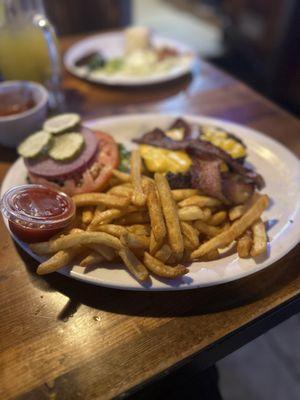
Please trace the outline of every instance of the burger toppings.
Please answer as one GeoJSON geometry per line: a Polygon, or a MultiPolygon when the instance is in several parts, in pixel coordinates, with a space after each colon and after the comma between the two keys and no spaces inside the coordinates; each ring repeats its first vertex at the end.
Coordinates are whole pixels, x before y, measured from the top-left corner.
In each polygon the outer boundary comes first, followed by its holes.
{"type": "Polygon", "coordinates": [[[80,133],[72,132],[61,135],[55,137],[53,145],[48,152],[49,156],[55,160],[60,161],[66,161],[74,158],[78,154],[79,154],[82,149],[84,145],[84,137],[80,133]]]}
{"type": "Polygon", "coordinates": [[[63,114],[47,119],[44,124],[43,127],[44,130],[53,134],[59,134],[68,130],[72,129],[80,123],[81,119],[79,115],[74,113],[70,113],[66,114],[63,114]]]}
{"type": "Polygon", "coordinates": [[[48,132],[43,131],[39,131],[31,135],[20,144],[17,150],[19,154],[25,158],[34,158],[41,154],[41,153],[49,147],[52,141],[52,135],[48,132]]]}

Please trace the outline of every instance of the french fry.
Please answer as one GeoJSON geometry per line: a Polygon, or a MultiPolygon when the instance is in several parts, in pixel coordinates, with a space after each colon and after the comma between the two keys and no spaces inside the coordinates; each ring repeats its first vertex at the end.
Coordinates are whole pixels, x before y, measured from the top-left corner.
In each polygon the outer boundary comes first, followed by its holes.
{"type": "Polygon", "coordinates": [[[81,248],[77,247],[57,251],[53,256],[39,265],[36,272],[40,275],[43,275],[54,272],[61,268],[68,265],[82,250],[81,248]]]}
{"type": "Polygon", "coordinates": [[[115,186],[111,189],[110,189],[108,193],[113,195],[122,196],[126,197],[131,198],[131,197],[133,193],[133,188],[128,186],[124,186],[128,184],[124,184],[122,185],[115,186]]]}
{"type": "Polygon", "coordinates": [[[172,195],[168,182],[165,176],[156,172],[155,176],[155,180],[157,187],[167,228],[169,244],[172,249],[175,253],[178,259],[181,259],[184,249],[183,239],[181,231],[180,223],[177,210],[177,207],[172,195]]]}
{"type": "Polygon", "coordinates": [[[125,248],[120,249],[118,253],[121,258],[128,269],[139,281],[145,281],[149,278],[149,274],[146,268],[139,260],[131,250],[125,247],[125,248]]]}
{"type": "Polygon", "coordinates": [[[130,182],[130,175],[115,169],[112,172],[113,176],[119,180],[119,182],[130,182]]]}
{"type": "Polygon", "coordinates": [[[219,253],[217,249],[213,250],[211,250],[211,251],[205,254],[204,259],[206,261],[211,261],[215,260],[219,258],[219,253]]]}
{"type": "Polygon", "coordinates": [[[149,248],[150,254],[155,254],[160,248],[162,244],[161,242],[157,242],[154,235],[153,231],[151,231],[150,238],[150,244],[149,248]]]}
{"type": "Polygon", "coordinates": [[[150,238],[147,236],[137,235],[133,233],[127,232],[122,235],[120,239],[122,244],[130,248],[137,248],[148,249],[150,244],[150,238]]]}
{"type": "Polygon", "coordinates": [[[122,247],[121,243],[119,239],[113,236],[103,232],[92,232],[82,231],[84,232],[72,233],[68,234],[70,235],[63,236],[57,239],[45,242],[35,243],[30,245],[30,247],[36,254],[41,255],[49,254],[81,245],[98,244],[103,244],[114,249],[118,250],[122,247]]]}
{"type": "Polygon", "coordinates": [[[219,211],[211,216],[208,221],[207,221],[209,225],[216,226],[221,225],[227,218],[227,212],[225,211],[219,211]]]}
{"type": "Polygon", "coordinates": [[[194,223],[194,227],[198,230],[198,232],[207,236],[208,237],[214,237],[220,233],[221,231],[222,230],[218,227],[212,226],[200,220],[199,220],[194,223]]]}
{"type": "Polygon", "coordinates": [[[107,224],[118,218],[122,217],[124,215],[125,211],[125,210],[114,209],[110,209],[108,210],[102,211],[98,213],[95,216],[93,220],[87,229],[92,231],[94,230],[98,230],[98,226],[103,223],[107,224]]]}
{"type": "Polygon", "coordinates": [[[233,221],[239,218],[246,212],[247,208],[247,206],[245,205],[239,205],[230,209],[228,214],[230,221],[233,221]]]}
{"type": "Polygon", "coordinates": [[[208,209],[203,210],[197,206],[188,206],[182,208],[178,210],[178,215],[180,220],[183,221],[188,221],[201,220],[205,221],[206,220],[210,217],[211,213],[208,209]]]}
{"type": "Polygon", "coordinates": [[[184,266],[182,265],[178,265],[174,267],[173,267],[166,265],[162,262],[149,254],[149,253],[145,252],[143,261],[145,265],[151,272],[160,277],[169,278],[176,278],[185,274],[188,273],[188,269],[184,266]]]}
{"type": "Polygon", "coordinates": [[[138,149],[132,151],[131,158],[131,179],[133,187],[134,190],[132,195],[131,200],[133,204],[139,206],[143,206],[146,202],[146,196],[143,192],[142,184],[141,169],[141,158],[140,153],[138,149]]]}
{"type": "Polygon", "coordinates": [[[151,226],[148,224],[135,224],[130,226],[129,226],[124,229],[127,229],[129,232],[134,233],[137,235],[141,235],[150,236],[151,230],[151,226]]]}
{"type": "Polygon", "coordinates": [[[266,253],[267,249],[267,237],[266,233],[265,226],[261,219],[260,219],[254,223],[251,228],[252,229],[253,237],[253,244],[250,253],[252,257],[256,257],[264,253],[266,253]]]}
{"type": "Polygon", "coordinates": [[[115,250],[110,247],[104,245],[92,244],[88,244],[87,247],[97,253],[102,256],[105,260],[110,261],[114,260],[116,256],[115,250]]]}
{"type": "Polygon", "coordinates": [[[151,182],[148,182],[147,189],[147,203],[151,226],[154,237],[158,247],[160,247],[163,243],[167,233],[163,214],[160,200],[158,196],[156,191],[155,184],[151,182]]]}
{"type": "Polygon", "coordinates": [[[90,206],[88,206],[82,209],[82,220],[83,224],[87,226],[88,225],[90,224],[93,218],[94,214],[94,207],[90,206]]]}
{"type": "Polygon", "coordinates": [[[195,195],[185,199],[178,203],[178,206],[182,208],[183,207],[193,206],[197,206],[201,208],[204,207],[217,207],[221,205],[222,203],[217,199],[211,197],[200,195],[195,195]]]}
{"type": "Polygon", "coordinates": [[[168,244],[164,244],[155,254],[155,258],[156,258],[163,262],[164,264],[168,260],[172,253],[172,251],[169,245],[168,244]]]}
{"type": "Polygon", "coordinates": [[[74,202],[77,207],[87,206],[91,206],[104,205],[108,207],[117,208],[123,208],[129,205],[131,199],[123,197],[105,193],[84,193],[82,194],[77,194],[72,197],[74,202]]]}
{"type": "Polygon", "coordinates": [[[252,245],[253,241],[252,238],[252,234],[250,230],[247,230],[237,241],[237,252],[240,258],[246,258],[250,257],[250,252],[252,245]]]}
{"type": "Polygon", "coordinates": [[[263,211],[268,207],[269,203],[269,199],[267,195],[263,195],[256,200],[253,204],[246,212],[243,216],[234,222],[229,228],[203,244],[191,254],[191,258],[195,259],[199,258],[206,254],[212,250],[224,247],[228,245],[237,238],[241,236],[254,222],[258,220],[263,211]]]}
{"type": "Polygon", "coordinates": [[[199,245],[199,233],[197,229],[196,229],[188,223],[183,221],[181,221],[181,226],[182,232],[188,239],[193,249],[197,248],[199,245]]]}
{"type": "Polygon", "coordinates": [[[142,211],[133,212],[124,216],[124,217],[116,219],[115,222],[116,224],[123,225],[129,225],[140,224],[144,224],[149,222],[149,217],[147,213],[145,211],[141,210],[142,211]]]}
{"type": "Polygon", "coordinates": [[[116,237],[118,238],[122,237],[120,236],[128,231],[127,230],[124,226],[111,224],[103,224],[96,227],[97,231],[104,232],[116,237]]]}
{"type": "Polygon", "coordinates": [[[96,252],[91,252],[90,254],[86,256],[81,260],[79,265],[83,267],[87,267],[91,265],[97,264],[102,262],[105,260],[103,256],[96,252]]]}
{"type": "Polygon", "coordinates": [[[175,201],[178,202],[195,195],[199,194],[199,191],[196,189],[174,189],[176,190],[172,190],[172,194],[175,201]]]}

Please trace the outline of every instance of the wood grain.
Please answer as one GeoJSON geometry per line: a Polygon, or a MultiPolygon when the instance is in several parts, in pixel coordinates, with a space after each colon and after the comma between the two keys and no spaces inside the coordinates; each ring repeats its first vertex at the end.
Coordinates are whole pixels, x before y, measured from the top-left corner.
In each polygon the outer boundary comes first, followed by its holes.
{"type": "MultiPolygon", "coordinates": [[[[260,319],[269,316],[264,331],[276,323],[276,311],[297,303],[300,294],[299,246],[280,261],[256,275],[239,281],[213,288],[173,293],[148,293],[128,292],[97,287],[74,281],[58,274],[42,277],[35,275],[36,263],[14,244],[1,220],[0,227],[1,240],[0,245],[0,399],[107,399],[122,394],[197,355],[203,357],[203,368],[261,332],[257,327],[260,319]],[[251,332],[245,335],[246,325],[251,332]]],[[[203,62],[193,76],[155,88],[129,89],[109,88],[92,85],[74,78],[65,72],[64,88],[68,102],[68,109],[79,111],[87,118],[104,115],[137,112],[164,112],[168,111],[215,116],[238,122],[256,128],[280,141],[300,156],[299,121],[294,118],[231,77],[203,62]]],[[[0,175],[2,180],[16,153],[0,147],[0,175]]],[[[65,50],[74,39],[66,39],[62,44],[65,50]]]]}

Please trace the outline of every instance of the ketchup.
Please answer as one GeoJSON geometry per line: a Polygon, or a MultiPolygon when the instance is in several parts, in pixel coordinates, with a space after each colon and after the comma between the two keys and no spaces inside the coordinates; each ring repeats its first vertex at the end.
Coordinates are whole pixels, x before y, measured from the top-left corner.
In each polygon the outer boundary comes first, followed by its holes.
{"type": "Polygon", "coordinates": [[[30,243],[44,241],[48,240],[54,235],[60,232],[70,223],[74,216],[75,212],[75,207],[72,199],[65,194],[41,185],[23,185],[14,187],[4,194],[1,204],[2,211],[8,220],[11,231],[20,239],[30,243]]]}

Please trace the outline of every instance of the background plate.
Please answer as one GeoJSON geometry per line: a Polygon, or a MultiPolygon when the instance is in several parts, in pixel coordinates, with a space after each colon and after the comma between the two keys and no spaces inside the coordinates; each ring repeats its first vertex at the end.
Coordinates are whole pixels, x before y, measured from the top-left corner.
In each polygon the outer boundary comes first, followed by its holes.
{"type": "MultiPolygon", "coordinates": [[[[190,267],[190,272],[180,279],[168,281],[151,278],[151,284],[143,286],[139,283],[122,267],[111,267],[107,265],[99,268],[84,271],[81,267],[77,266],[60,270],[59,272],[76,279],[99,285],[121,289],[136,290],[182,290],[215,285],[241,278],[261,270],[265,268],[288,253],[300,240],[300,162],[292,153],[281,144],[266,136],[251,129],[235,124],[215,119],[197,116],[183,116],[188,122],[198,124],[210,124],[221,127],[233,133],[244,141],[248,147],[248,161],[264,176],[266,183],[266,188],[262,191],[271,197],[271,206],[263,215],[263,220],[270,219],[271,227],[268,233],[270,240],[270,244],[267,257],[262,257],[256,260],[250,259],[239,259],[236,254],[230,255],[220,260],[205,262],[195,262],[190,267]]],[[[104,118],[86,122],[85,125],[91,128],[100,129],[109,133],[114,137],[116,141],[122,142],[129,147],[134,147],[130,140],[157,126],[163,128],[168,126],[177,115],[144,114],[140,115],[132,115],[104,118]]],[[[9,170],[2,184],[1,195],[11,186],[26,183],[26,171],[22,159],[18,159],[9,170]]],[[[42,260],[30,252],[27,245],[18,241],[21,247],[37,260],[42,260]]]]}
{"type": "Polygon", "coordinates": [[[81,78],[92,82],[110,85],[127,86],[138,86],[155,84],[172,80],[191,72],[196,59],[191,48],[176,40],[171,39],[155,34],[152,35],[152,41],[155,47],[168,46],[176,49],[180,52],[186,52],[191,53],[191,57],[189,63],[172,68],[171,70],[163,73],[147,77],[94,76],[94,75],[87,75],[83,69],[75,66],[76,60],[91,52],[97,51],[102,53],[105,58],[110,58],[122,55],[124,47],[124,33],[121,31],[115,31],[91,36],[76,43],[68,49],[64,57],[64,63],[69,72],[81,78]]]}

